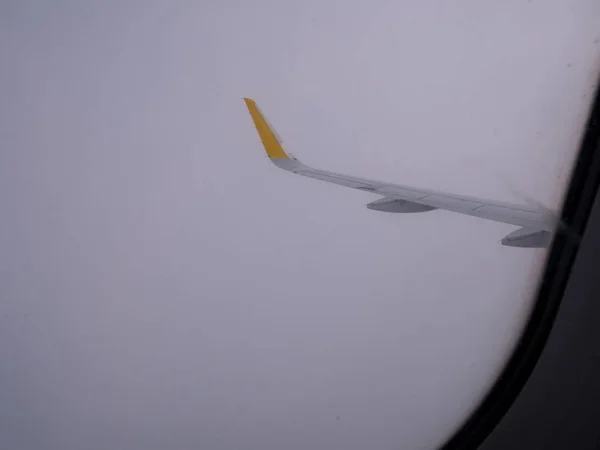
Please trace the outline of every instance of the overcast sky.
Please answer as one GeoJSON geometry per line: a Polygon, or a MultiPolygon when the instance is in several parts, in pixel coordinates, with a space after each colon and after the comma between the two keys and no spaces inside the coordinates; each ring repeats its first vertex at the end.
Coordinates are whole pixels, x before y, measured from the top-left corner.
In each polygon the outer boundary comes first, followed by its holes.
{"type": "Polygon", "coordinates": [[[557,209],[569,176],[600,65],[600,3],[595,0],[515,1],[232,1],[13,1],[0,2],[0,206],[2,212],[0,274],[0,447],[10,449],[373,449],[433,449],[447,439],[476,407],[504,365],[528,315],[546,251],[506,248],[497,242],[516,227],[440,211],[409,215],[384,214],[363,207],[377,197],[279,171],[266,157],[241,97],[253,97],[284,139],[286,148],[311,166],[369,178],[512,202],[536,201],[557,209]]]}

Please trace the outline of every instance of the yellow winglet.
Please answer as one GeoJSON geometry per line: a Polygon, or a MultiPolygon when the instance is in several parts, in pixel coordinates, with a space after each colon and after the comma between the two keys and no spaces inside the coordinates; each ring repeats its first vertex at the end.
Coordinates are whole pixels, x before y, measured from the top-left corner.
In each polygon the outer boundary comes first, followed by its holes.
{"type": "Polygon", "coordinates": [[[287,159],[289,158],[283,149],[277,137],[275,132],[261,113],[254,100],[245,97],[244,100],[260,137],[267,154],[269,158],[276,159],[287,159]]]}

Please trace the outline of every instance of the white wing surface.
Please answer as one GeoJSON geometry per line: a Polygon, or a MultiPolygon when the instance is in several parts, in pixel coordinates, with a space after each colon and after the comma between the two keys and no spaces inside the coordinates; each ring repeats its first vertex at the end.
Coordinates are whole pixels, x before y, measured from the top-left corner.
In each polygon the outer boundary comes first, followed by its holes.
{"type": "MultiPolygon", "coordinates": [[[[531,206],[507,203],[479,198],[435,191],[381,181],[362,178],[312,168],[303,164],[293,156],[285,152],[275,131],[261,112],[255,102],[248,98],[244,99],[267,154],[271,161],[279,168],[299,175],[355,189],[372,192],[382,196],[383,198],[369,204],[367,208],[381,211],[401,213],[414,213],[440,209],[522,227],[522,231],[516,235],[531,237],[532,233],[543,233],[545,237],[555,229],[555,218],[546,212],[531,206]]],[[[511,238],[504,245],[522,246],[526,245],[514,245],[516,234],[511,232],[511,238]]]]}

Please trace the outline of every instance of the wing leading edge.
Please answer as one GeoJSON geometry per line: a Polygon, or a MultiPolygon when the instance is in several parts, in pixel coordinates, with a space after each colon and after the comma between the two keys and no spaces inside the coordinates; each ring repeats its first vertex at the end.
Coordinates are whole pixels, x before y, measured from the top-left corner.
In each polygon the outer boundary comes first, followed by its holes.
{"type": "Polygon", "coordinates": [[[549,214],[533,207],[435,191],[346,175],[312,168],[303,164],[296,158],[284,150],[275,131],[252,99],[244,98],[246,104],[267,154],[271,161],[278,167],[284,170],[311,178],[355,189],[372,192],[384,197],[367,205],[371,209],[382,211],[407,213],[429,211],[435,209],[440,209],[522,227],[522,229],[512,233],[501,241],[503,245],[533,247],[547,247],[548,236],[555,230],[555,219],[549,214]],[[532,232],[534,236],[541,236],[545,238],[534,240],[543,244],[531,245],[532,232]],[[519,245],[520,239],[528,239],[527,245],[519,245]]]}

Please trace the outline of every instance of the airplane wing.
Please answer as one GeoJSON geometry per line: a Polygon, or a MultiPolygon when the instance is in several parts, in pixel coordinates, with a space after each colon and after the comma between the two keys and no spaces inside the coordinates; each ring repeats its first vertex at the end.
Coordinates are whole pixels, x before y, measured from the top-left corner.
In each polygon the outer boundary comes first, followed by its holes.
{"type": "Polygon", "coordinates": [[[271,161],[279,168],[300,175],[331,183],[380,195],[384,197],[366,205],[370,209],[387,212],[404,213],[423,212],[440,209],[522,227],[509,235],[501,242],[506,245],[524,246],[510,243],[524,237],[530,239],[532,235],[542,233],[544,237],[555,229],[555,218],[545,211],[539,210],[532,206],[513,204],[454,194],[446,193],[341,174],[312,168],[303,164],[296,158],[284,150],[275,131],[252,99],[244,98],[246,104],[267,154],[271,161]]]}

